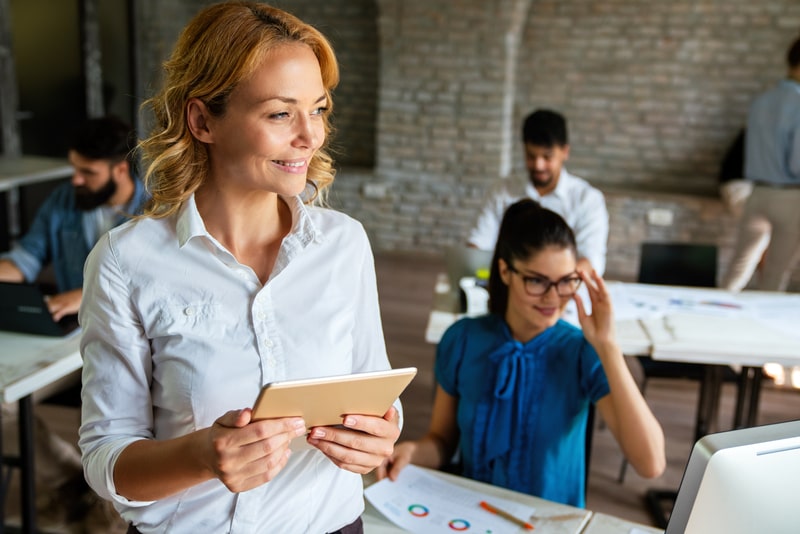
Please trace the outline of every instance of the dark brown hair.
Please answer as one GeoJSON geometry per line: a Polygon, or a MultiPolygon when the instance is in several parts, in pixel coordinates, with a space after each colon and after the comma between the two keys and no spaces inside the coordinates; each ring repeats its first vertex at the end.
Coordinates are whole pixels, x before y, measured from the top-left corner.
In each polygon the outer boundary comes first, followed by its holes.
{"type": "Polygon", "coordinates": [[[562,217],[553,211],[543,208],[535,200],[523,199],[509,206],[504,214],[501,225],[492,261],[488,290],[489,294],[489,312],[505,316],[508,300],[508,287],[501,278],[498,267],[499,259],[503,259],[510,266],[516,261],[524,261],[549,246],[570,249],[575,255],[577,250],[573,231],[562,217]]]}

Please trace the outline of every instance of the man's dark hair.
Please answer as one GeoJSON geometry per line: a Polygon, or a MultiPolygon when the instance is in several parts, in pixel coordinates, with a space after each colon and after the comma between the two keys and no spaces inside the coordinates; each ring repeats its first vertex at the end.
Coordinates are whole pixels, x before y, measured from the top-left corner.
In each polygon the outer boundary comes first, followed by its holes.
{"type": "Polygon", "coordinates": [[[567,122],[564,116],[557,112],[545,109],[539,109],[530,114],[525,120],[522,131],[522,137],[523,143],[547,147],[559,146],[562,147],[568,144],[567,122]]]}
{"type": "Polygon", "coordinates": [[[89,119],[78,127],[73,133],[69,143],[69,149],[75,151],[85,158],[97,160],[110,160],[116,163],[126,159],[131,160],[131,152],[135,145],[136,137],[132,127],[118,117],[109,115],[104,117],[89,119]]]}
{"type": "Polygon", "coordinates": [[[787,53],[787,61],[789,68],[793,69],[800,66],[800,38],[797,38],[789,49],[787,53]]]}

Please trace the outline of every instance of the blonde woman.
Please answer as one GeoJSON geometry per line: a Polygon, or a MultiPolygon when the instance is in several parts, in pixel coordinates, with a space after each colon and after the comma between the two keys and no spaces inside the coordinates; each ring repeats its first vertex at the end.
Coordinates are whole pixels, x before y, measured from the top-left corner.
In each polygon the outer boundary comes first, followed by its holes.
{"type": "Polygon", "coordinates": [[[388,458],[399,433],[399,404],[382,417],[346,416],[341,427],[308,428],[300,417],[251,422],[251,407],[262,385],[277,380],[389,369],[380,320],[372,254],[363,226],[343,214],[314,205],[334,179],[331,161],[326,150],[332,90],[338,80],[337,62],[329,43],[317,30],[285,12],[253,1],[217,4],[201,11],[185,28],[167,64],[164,88],[149,103],[155,117],[155,131],[140,144],[148,169],[145,179],[153,199],[144,216],[109,233],[94,249],[87,263],[81,348],[84,359],[81,446],[87,481],[131,523],[131,532],[154,533],[361,532],[362,475],[388,458]]]}

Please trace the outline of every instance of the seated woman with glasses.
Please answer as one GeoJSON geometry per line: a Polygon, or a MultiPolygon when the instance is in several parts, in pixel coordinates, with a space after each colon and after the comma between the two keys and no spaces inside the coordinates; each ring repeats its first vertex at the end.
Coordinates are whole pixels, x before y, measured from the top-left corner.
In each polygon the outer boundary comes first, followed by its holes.
{"type": "Polygon", "coordinates": [[[447,465],[458,449],[463,476],[575,506],[585,507],[586,428],[590,405],[594,403],[631,464],[644,477],[660,476],[666,464],[663,431],[641,395],[616,341],[610,296],[600,276],[576,270],[576,247],[574,234],[562,217],[527,198],[510,206],[504,214],[492,262],[489,284],[489,314],[460,320],[447,330],[438,346],[435,367],[437,387],[429,431],[421,440],[398,443],[390,459],[378,470],[378,477],[395,479],[408,463],[437,468],[447,465]],[[559,319],[570,299],[575,299],[581,329],[559,319]],[[591,302],[590,315],[576,291],[585,282],[591,302]]]}

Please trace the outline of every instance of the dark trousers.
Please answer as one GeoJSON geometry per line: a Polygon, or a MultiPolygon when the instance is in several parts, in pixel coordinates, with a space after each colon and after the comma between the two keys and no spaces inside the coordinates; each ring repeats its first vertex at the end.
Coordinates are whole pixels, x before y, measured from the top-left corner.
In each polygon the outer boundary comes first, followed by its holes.
{"type": "Polygon", "coordinates": [[[361,517],[359,517],[352,523],[330,534],[363,534],[363,523],[361,517]]]}

